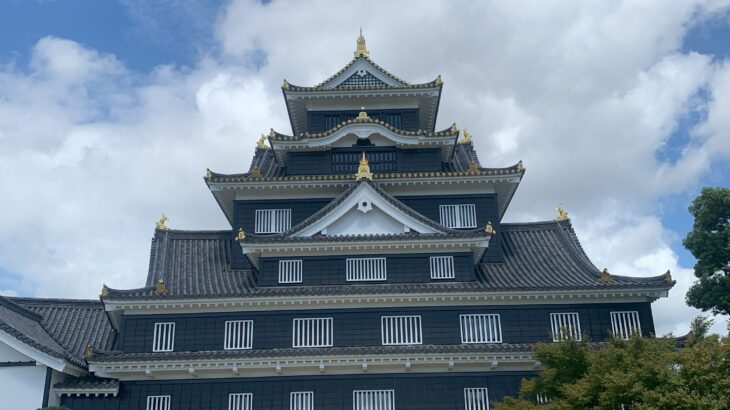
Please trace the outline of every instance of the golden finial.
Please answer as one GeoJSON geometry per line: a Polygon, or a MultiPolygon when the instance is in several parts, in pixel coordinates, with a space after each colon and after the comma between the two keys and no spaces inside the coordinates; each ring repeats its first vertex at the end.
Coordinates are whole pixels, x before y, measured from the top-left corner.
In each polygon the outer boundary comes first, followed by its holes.
{"type": "Polygon", "coordinates": [[[168,292],[168,289],[163,279],[159,279],[157,283],[155,285],[155,289],[154,291],[156,295],[160,295],[164,294],[168,292]]]}
{"type": "Polygon", "coordinates": [[[254,178],[261,178],[262,176],[262,174],[259,168],[257,167],[255,167],[252,171],[250,176],[254,178]]]}
{"type": "Polygon", "coordinates": [[[363,150],[361,159],[359,165],[357,174],[355,176],[356,181],[363,179],[372,180],[372,174],[369,167],[369,163],[366,156],[363,150]]]}
{"type": "Polygon", "coordinates": [[[357,39],[357,43],[355,53],[354,51],[354,55],[357,59],[357,57],[369,57],[369,53],[366,47],[366,44],[365,39],[362,33],[362,29],[360,29],[360,33],[357,39]]]}
{"type": "Polygon", "coordinates": [[[270,148],[266,145],[266,135],[262,133],[258,141],[257,140],[256,148],[261,149],[266,149],[270,148]]]}
{"type": "Polygon", "coordinates": [[[84,359],[86,359],[87,360],[92,358],[93,356],[93,348],[91,344],[89,343],[84,350],[83,355],[84,359]]]}
{"type": "Polygon", "coordinates": [[[558,212],[558,216],[555,219],[555,221],[563,221],[569,219],[568,213],[565,209],[562,204],[559,204],[555,209],[556,212],[558,212]]]}
{"type": "Polygon", "coordinates": [[[441,85],[443,84],[443,80],[441,75],[439,74],[435,81],[436,85],[441,85]]]}
{"type": "Polygon", "coordinates": [[[370,118],[365,110],[364,106],[361,106],[361,110],[358,115],[357,119],[360,120],[365,120],[370,118]]]}
{"type": "Polygon", "coordinates": [[[477,174],[478,172],[478,167],[476,162],[472,160],[469,165],[468,172],[471,174],[477,174]]]}
{"type": "Polygon", "coordinates": [[[169,219],[165,213],[162,213],[161,217],[155,224],[157,230],[167,230],[169,229],[165,224],[169,219]]]}
{"type": "Polygon", "coordinates": [[[451,133],[458,133],[458,129],[456,123],[454,122],[451,127],[450,130],[451,133]]]}
{"type": "Polygon", "coordinates": [[[211,170],[208,168],[206,168],[206,172],[204,178],[206,180],[210,180],[212,176],[211,170]]]}
{"type": "Polygon", "coordinates": [[[666,282],[671,284],[675,282],[673,281],[670,270],[666,270],[668,271],[663,275],[666,282]]]}
{"type": "Polygon", "coordinates": [[[472,137],[468,131],[467,127],[462,130],[463,136],[463,137],[460,141],[460,143],[464,144],[465,143],[471,143],[472,141],[472,137]]]}
{"type": "Polygon", "coordinates": [[[289,88],[289,84],[286,79],[284,79],[282,84],[281,87],[283,89],[288,90],[289,88]]]}
{"type": "Polygon", "coordinates": [[[522,160],[520,160],[517,165],[517,172],[524,172],[525,170],[525,168],[523,164],[522,160]]]}
{"type": "Polygon", "coordinates": [[[103,284],[100,294],[100,297],[107,297],[109,294],[109,289],[106,284],[103,284]]]}
{"type": "Polygon", "coordinates": [[[246,238],[243,228],[239,228],[239,230],[235,240],[238,242],[242,241],[246,238]]]}
{"type": "Polygon", "coordinates": [[[605,282],[609,282],[613,280],[607,268],[604,268],[601,273],[599,279],[600,281],[605,282]]]}
{"type": "Polygon", "coordinates": [[[491,223],[491,221],[488,221],[486,226],[485,228],[485,232],[488,234],[493,235],[496,233],[491,223]]]}

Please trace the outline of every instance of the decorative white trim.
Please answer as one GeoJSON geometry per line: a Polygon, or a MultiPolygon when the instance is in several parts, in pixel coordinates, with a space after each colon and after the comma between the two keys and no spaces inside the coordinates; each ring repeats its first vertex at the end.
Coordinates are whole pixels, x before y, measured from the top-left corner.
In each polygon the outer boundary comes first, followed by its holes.
{"type": "Polygon", "coordinates": [[[22,354],[29,357],[37,362],[37,364],[43,365],[63,373],[79,377],[87,374],[86,370],[66,360],[52,356],[24,343],[8,333],[0,329],[0,341],[22,354]]]}
{"type": "Polygon", "coordinates": [[[54,388],[56,395],[60,396],[67,395],[65,396],[90,397],[108,396],[117,397],[119,389],[117,385],[117,387],[109,388],[54,388]]]}

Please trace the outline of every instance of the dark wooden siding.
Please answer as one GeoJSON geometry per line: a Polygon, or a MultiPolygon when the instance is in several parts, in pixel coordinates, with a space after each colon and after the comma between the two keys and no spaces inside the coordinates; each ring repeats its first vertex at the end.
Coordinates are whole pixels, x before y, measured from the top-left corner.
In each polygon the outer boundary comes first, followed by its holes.
{"type": "Polygon", "coordinates": [[[394,389],[395,409],[402,410],[451,410],[464,408],[464,388],[477,387],[488,387],[490,402],[500,400],[505,396],[516,396],[523,378],[536,376],[535,372],[484,373],[376,374],[272,377],[266,378],[244,378],[121,382],[119,397],[101,399],[86,397],[62,397],[62,404],[76,410],[144,410],[147,395],[171,395],[171,410],[223,410],[228,408],[228,395],[232,393],[253,393],[253,410],[276,410],[289,409],[290,392],[299,391],[314,391],[314,408],[318,410],[344,410],[353,408],[353,390],[394,389]]]}
{"type": "Polygon", "coordinates": [[[461,344],[459,315],[473,313],[500,313],[503,343],[532,343],[540,341],[550,341],[550,312],[579,312],[582,331],[593,341],[601,341],[607,338],[611,329],[610,311],[635,310],[639,312],[643,333],[648,335],[654,332],[653,320],[649,303],[618,304],[586,304],[564,305],[432,307],[385,309],[354,309],[251,312],[177,315],[126,315],[122,317],[122,330],[120,348],[127,352],[151,352],[154,323],[169,321],[176,322],[175,351],[223,350],[224,323],[228,320],[240,320],[249,319],[254,321],[253,349],[292,348],[292,322],[294,318],[321,317],[333,317],[333,346],[381,346],[381,315],[422,315],[423,344],[461,344]]]}
{"type": "MultiPolygon", "coordinates": [[[[446,253],[442,254],[412,254],[364,255],[368,257],[386,257],[387,280],[378,283],[416,283],[466,281],[471,281],[475,280],[473,257],[471,253],[446,253]],[[442,280],[431,280],[430,275],[430,256],[454,256],[454,265],[455,279],[442,280]]],[[[347,282],[345,277],[347,256],[309,256],[311,257],[281,258],[261,258],[258,280],[259,286],[290,286],[313,285],[337,285],[360,284],[364,282],[347,282]],[[299,284],[283,285],[278,285],[278,261],[288,259],[302,259],[303,282],[299,284]]],[[[364,257],[362,254],[354,257],[364,257]]]]}
{"type": "MultiPolygon", "coordinates": [[[[331,117],[330,124],[338,124],[357,117],[360,110],[345,110],[343,111],[309,111],[307,114],[308,128],[308,132],[313,133],[317,133],[327,131],[330,127],[326,126],[325,117],[331,117]]],[[[392,109],[390,110],[367,110],[368,117],[388,122],[388,115],[400,115],[400,127],[396,124],[390,124],[405,131],[414,131],[418,130],[419,124],[419,109],[392,109]]]]}
{"type": "Polygon", "coordinates": [[[391,147],[362,146],[349,148],[335,148],[325,151],[287,152],[287,175],[313,175],[352,174],[356,173],[362,153],[365,152],[369,161],[370,168],[373,173],[394,172],[437,172],[442,171],[441,152],[440,148],[429,148],[403,149],[391,147]],[[343,154],[348,155],[350,159],[344,163],[341,159],[343,154]],[[387,155],[387,159],[380,159],[387,155]]]}

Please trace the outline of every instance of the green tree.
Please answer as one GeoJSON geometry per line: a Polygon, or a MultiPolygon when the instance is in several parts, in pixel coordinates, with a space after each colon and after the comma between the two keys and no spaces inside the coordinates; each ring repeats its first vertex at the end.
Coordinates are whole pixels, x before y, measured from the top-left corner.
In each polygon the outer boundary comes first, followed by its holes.
{"type": "Polygon", "coordinates": [[[683,241],[684,246],[698,259],[693,271],[698,279],[688,292],[686,296],[687,303],[704,311],[711,310],[716,314],[730,314],[730,270],[727,266],[730,260],[730,189],[705,187],[689,207],[689,211],[694,217],[693,229],[688,234],[683,241]]]}
{"type": "Polygon", "coordinates": [[[495,403],[494,410],[560,410],[597,409],[616,410],[622,408],[629,410],[648,409],[665,410],[730,410],[730,339],[713,335],[705,337],[699,336],[707,321],[702,320],[694,324],[697,336],[693,345],[677,349],[675,338],[633,338],[627,341],[613,340],[600,347],[585,342],[567,341],[550,344],[538,344],[535,349],[536,358],[542,363],[544,370],[535,379],[523,380],[519,398],[505,398],[503,402],[495,403]],[[547,403],[537,404],[537,395],[550,399],[547,403]]]}

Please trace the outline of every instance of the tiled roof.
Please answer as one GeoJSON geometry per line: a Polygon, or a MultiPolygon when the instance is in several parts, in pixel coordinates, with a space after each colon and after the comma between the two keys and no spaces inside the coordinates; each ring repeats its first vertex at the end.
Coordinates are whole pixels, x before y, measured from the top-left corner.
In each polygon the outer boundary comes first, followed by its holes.
{"type": "Polygon", "coordinates": [[[253,349],[249,350],[227,350],[184,352],[146,353],[126,353],[118,351],[111,351],[105,352],[95,351],[93,357],[90,361],[94,363],[115,362],[131,362],[157,360],[161,361],[176,360],[193,360],[265,358],[274,358],[322,356],[387,355],[398,354],[451,354],[531,352],[534,344],[517,344],[501,343],[499,344],[475,344],[441,345],[387,346],[366,346],[346,347],[312,348],[253,349]]]}
{"type": "Polygon", "coordinates": [[[413,294],[454,292],[469,293],[481,292],[649,289],[669,289],[674,284],[667,275],[645,278],[640,278],[611,275],[609,280],[602,280],[600,272],[585,255],[569,221],[551,222],[501,224],[497,234],[501,236],[498,242],[504,252],[504,261],[499,263],[483,263],[478,266],[478,282],[447,282],[437,283],[265,287],[257,287],[254,270],[230,270],[230,255],[233,235],[231,231],[200,232],[184,231],[157,231],[152,242],[150,267],[146,287],[128,290],[110,290],[105,299],[112,300],[205,298],[236,297],[257,297],[339,295],[413,294]],[[163,278],[168,291],[160,296],[154,293],[154,283],[163,278]]]}
{"type": "Polygon", "coordinates": [[[115,379],[108,379],[90,376],[89,377],[77,378],[68,378],[61,382],[55,384],[54,387],[59,390],[88,390],[111,389],[117,389],[119,386],[119,381],[115,379]]]}
{"type": "Polygon", "coordinates": [[[302,132],[292,136],[279,133],[272,129],[269,135],[269,139],[273,141],[294,141],[299,140],[323,138],[333,134],[343,127],[353,124],[376,124],[381,125],[390,131],[400,136],[411,137],[423,136],[432,138],[435,137],[447,137],[451,136],[457,138],[460,133],[455,125],[444,130],[432,132],[424,130],[412,131],[403,130],[395,127],[384,121],[368,117],[360,118],[356,118],[344,121],[328,130],[317,133],[302,132]]]}
{"type": "Polygon", "coordinates": [[[54,357],[63,359],[85,368],[83,353],[88,343],[100,349],[109,349],[113,347],[114,334],[101,303],[97,301],[19,298],[8,298],[0,297],[0,328],[24,343],[54,357]]]}

